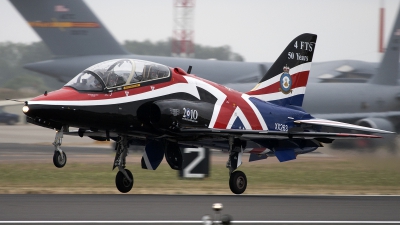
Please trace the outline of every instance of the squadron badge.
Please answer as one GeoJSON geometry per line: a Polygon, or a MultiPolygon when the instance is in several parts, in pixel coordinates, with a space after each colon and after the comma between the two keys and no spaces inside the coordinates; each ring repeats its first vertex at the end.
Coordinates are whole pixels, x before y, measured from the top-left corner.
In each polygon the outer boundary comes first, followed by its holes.
{"type": "Polygon", "coordinates": [[[289,73],[290,68],[287,65],[283,67],[283,73],[280,78],[280,86],[279,91],[280,91],[285,94],[288,94],[292,92],[292,88],[291,90],[292,84],[292,79],[289,73]]]}

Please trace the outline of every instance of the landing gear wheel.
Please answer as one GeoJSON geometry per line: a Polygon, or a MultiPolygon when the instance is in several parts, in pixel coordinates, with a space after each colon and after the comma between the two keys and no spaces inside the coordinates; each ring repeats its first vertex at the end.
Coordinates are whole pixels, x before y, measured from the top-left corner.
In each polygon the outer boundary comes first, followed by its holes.
{"type": "Polygon", "coordinates": [[[231,191],[235,194],[241,194],[246,190],[247,184],[247,179],[245,174],[241,171],[234,171],[230,176],[229,184],[231,191]]]}
{"type": "Polygon", "coordinates": [[[115,181],[117,189],[122,193],[126,193],[130,191],[131,190],[133,186],[134,180],[132,173],[127,169],[125,169],[125,170],[129,177],[132,181],[131,183],[120,170],[117,174],[115,180],[115,181]]]}
{"type": "Polygon", "coordinates": [[[59,151],[55,151],[53,157],[53,161],[54,165],[58,168],[60,168],[64,167],[67,161],[66,153],[62,152],[62,156],[59,151]]]}

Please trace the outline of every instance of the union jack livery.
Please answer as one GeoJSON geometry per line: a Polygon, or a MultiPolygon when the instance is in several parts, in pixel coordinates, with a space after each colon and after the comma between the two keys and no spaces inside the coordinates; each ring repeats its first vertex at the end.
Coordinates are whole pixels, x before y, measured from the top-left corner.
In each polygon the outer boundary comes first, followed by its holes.
{"type": "Polygon", "coordinates": [[[250,153],[249,162],[275,156],[282,162],[295,159],[297,155],[314,151],[324,143],[331,143],[334,139],[363,138],[378,138],[379,136],[364,133],[391,133],[386,131],[326,120],[316,119],[301,108],[306,88],[317,37],[313,34],[303,34],[293,39],[255,88],[245,94],[196,76],[179,68],[172,68],[156,63],[134,59],[117,59],[107,61],[91,66],[79,74],[59,90],[39,96],[25,103],[23,111],[27,116],[27,121],[33,124],[57,130],[54,142],[55,150],[53,160],[55,166],[61,168],[66,164],[66,154],[60,148],[63,135],[87,136],[98,141],[112,140],[117,141],[116,154],[113,167],[119,169],[115,180],[118,190],[124,193],[131,191],[134,181],[132,173],[125,168],[128,145],[140,145],[145,147],[141,162],[142,168],[154,170],[158,167],[164,157],[172,169],[178,170],[182,169],[182,155],[181,148],[200,146],[229,152],[227,166],[230,175],[229,184],[231,191],[236,194],[242,194],[247,186],[247,179],[244,173],[236,169],[241,165],[244,153],[250,153]],[[330,127],[363,131],[364,134],[323,132],[323,127],[330,127]]]}

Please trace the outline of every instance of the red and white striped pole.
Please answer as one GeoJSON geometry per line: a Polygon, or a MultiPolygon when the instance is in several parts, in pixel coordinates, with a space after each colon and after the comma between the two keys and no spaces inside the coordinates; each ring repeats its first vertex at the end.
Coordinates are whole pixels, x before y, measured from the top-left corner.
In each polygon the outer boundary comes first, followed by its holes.
{"type": "Polygon", "coordinates": [[[385,51],[383,43],[384,41],[384,15],[385,11],[383,2],[385,1],[381,0],[380,16],[379,31],[379,53],[383,53],[385,51]]]}

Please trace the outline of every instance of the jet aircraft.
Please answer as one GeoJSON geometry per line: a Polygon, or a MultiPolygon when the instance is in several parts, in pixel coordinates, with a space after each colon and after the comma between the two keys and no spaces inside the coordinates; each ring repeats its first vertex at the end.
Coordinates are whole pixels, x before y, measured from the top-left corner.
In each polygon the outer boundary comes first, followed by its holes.
{"type": "Polygon", "coordinates": [[[249,162],[275,156],[282,162],[296,159],[296,155],[312,152],[325,143],[330,143],[336,139],[375,138],[380,136],[369,134],[321,132],[321,127],[334,127],[371,133],[392,133],[387,131],[327,120],[315,118],[302,109],[302,105],[317,39],[317,35],[305,33],[293,39],[253,90],[243,93],[191,74],[191,67],[187,72],[180,68],[171,68],[161,64],[137,59],[115,59],[96,64],[84,70],[59,90],[47,93],[26,102],[22,109],[30,123],[56,130],[53,161],[56,167],[64,167],[67,160],[65,152],[61,150],[62,136],[67,135],[87,136],[96,140],[107,140],[112,139],[117,141],[117,150],[113,167],[118,169],[115,181],[117,189],[124,194],[133,188],[134,178],[126,166],[128,144],[144,145],[145,149],[141,161],[142,169],[156,170],[164,157],[172,169],[180,170],[182,166],[182,157],[181,148],[200,146],[228,151],[229,187],[234,194],[242,194],[247,188],[247,179],[245,173],[236,169],[241,165],[244,153],[250,153],[249,162]],[[79,128],[73,132],[70,127],[79,128]],[[290,57],[297,54],[302,57],[290,57]]]}
{"type": "MultiPolygon", "coordinates": [[[[272,63],[238,62],[206,60],[182,58],[136,55],[128,53],[112,36],[102,23],[82,0],[73,1],[57,0],[10,0],[15,7],[47,45],[54,55],[53,59],[41,62],[27,64],[24,68],[55,77],[63,82],[69,81],[73,76],[91,65],[104,61],[117,58],[137,58],[158,63],[172,67],[186,68],[192,64],[194,72],[198,76],[240,91],[245,92],[255,86],[271,67],[272,63]],[[55,6],[66,6],[65,10],[55,10],[55,6]]],[[[303,108],[322,119],[331,119],[363,126],[394,131],[400,131],[399,90],[398,80],[400,42],[397,30],[400,29],[400,18],[399,13],[392,31],[385,54],[380,64],[359,61],[345,60],[317,63],[313,63],[313,70],[310,74],[308,93],[304,100],[303,108]]],[[[395,150],[395,135],[389,135],[383,140],[376,140],[368,145],[379,144],[390,144],[390,148],[395,150]]]]}

